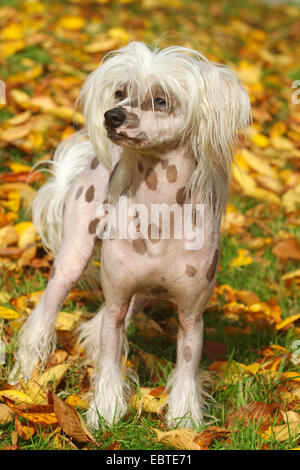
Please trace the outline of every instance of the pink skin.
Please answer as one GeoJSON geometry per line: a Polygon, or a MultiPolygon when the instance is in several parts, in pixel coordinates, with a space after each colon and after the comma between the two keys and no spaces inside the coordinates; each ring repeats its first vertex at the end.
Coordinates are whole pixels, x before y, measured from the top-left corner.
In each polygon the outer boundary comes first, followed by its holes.
{"type": "MultiPolygon", "coordinates": [[[[93,381],[93,403],[87,415],[90,426],[98,427],[98,413],[111,424],[126,412],[127,389],[121,374],[121,357],[124,349],[125,329],[132,315],[147,303],[147,299],[154,296],[173,301],[178,307],[179,326],[176,368],[168,385],[171,389],[168,400],[169,408],[167,418],[169,426],[176,425],[178,419],[181,426],[192,427],[199,425],[202,419],[202,407],[203,403],[198,373],[199,364],[202,348],[203,325],[202,314],[214,286],[219,252],[219,220],[210,215],[209,209],[206,205],[204,216],[204,246],[198,251],[185,249],[187,240],[142,240],[138,243],[132,239],[103,241],[101,253],[101,283],[105,298],[105,305],[97,316],[81,329],[81,337],[88,353],[99,362],[93,381]]],[[[45,330],[46,343],[50,341],[53,349],[56,342],[52,341],[56,316],[67,294],[81,276],[92,254],[97,230],[103,228],[107,220],[105,216],[98,223],[90,224],[98,217],[97,208],[108,197],[110,182],[108,173],[99,163],[94,169],[91,161],[81,175],[76,178],[69,191],[65,202],[63,243],[54,264],[55,269],[40,303],[32,313],[30,334],[32,334],[32,321],[36,322],[36,337],[39,330],[45,330]]],[[[157,141],[151,133],[168,127],[160,125],[164,119],[167,124],[167,115],[159,114],[160,124],[154,126],[153,111],[146,111],[148,125],[143,120],[143,113],[139,112],[142,130],[147,138],[141,142],[131,141],[130,136],[136,137],[138,129],[128,129],[128,137],[117,141],[118,145],[134,149],[131,156],[134,160],[128,194],[128,204],[139,203],[150,209],[151,204],[174,204],[180,200],[181,189],[187,184],[194,169],[195,162],[185,147],[177,145],[180,122],[175,115],[170,118],[167,135],[168,145],[162,152],[163,134],[157,131],[157,141]]],[[[35,361],[40,357],[45,362],[50,346],[41,353],[41,346],[34,343],[31,347],[29,354],[22,347],[16,356],[25,376],[30,378],[35,361]]],[[[126,112],[138,112],[135,108],[126,107],[126,112]]],[[[126,131],[126,120],[122,125],[122,131],[126,131]]],[[[28,321],[23,328],[24,333],[28,327],[28,321]]],[[[190,202],[187,195],[185,202],[190,202]]]]}

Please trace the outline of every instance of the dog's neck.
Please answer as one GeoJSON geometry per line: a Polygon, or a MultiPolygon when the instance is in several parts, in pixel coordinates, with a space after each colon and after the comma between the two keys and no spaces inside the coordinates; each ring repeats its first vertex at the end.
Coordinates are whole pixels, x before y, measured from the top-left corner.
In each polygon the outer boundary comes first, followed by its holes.
{"type": "Polygon", "coordinates": [[[131,167],[126,184],[121,193],[127,193],[129,198],[136,203],[141,203],[148,206],[151,204],[172,204],[177,203],[182,204],[188,200],[189,196],[186,188],[188,184],[195,167],[195,160],[185,147],[179,147],[157,154],[146,154],[141,152],[137,152],[124,156],[127,161],[127,165],[131,167]]]}

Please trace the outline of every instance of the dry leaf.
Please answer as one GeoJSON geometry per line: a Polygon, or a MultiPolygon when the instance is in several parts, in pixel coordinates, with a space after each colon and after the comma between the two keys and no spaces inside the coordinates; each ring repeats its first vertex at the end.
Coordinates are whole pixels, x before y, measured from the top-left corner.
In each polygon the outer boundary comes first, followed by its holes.
{"type": "Polygon", "coordinates": [[[13,418],[13,413],[11,409],[5,404],[0,404],[0,423],[1,425],[4,424],[11,422],[13,418]]]}
{"type": "Polygon", "coordinates": [[[95,442],[95,440],[80,416],[73,407],[72,407],[58,398],[55,394],[52,394],[54,406],[54,410],[61,427],[65,433],[76,440],[80,442],[95,442]]]}

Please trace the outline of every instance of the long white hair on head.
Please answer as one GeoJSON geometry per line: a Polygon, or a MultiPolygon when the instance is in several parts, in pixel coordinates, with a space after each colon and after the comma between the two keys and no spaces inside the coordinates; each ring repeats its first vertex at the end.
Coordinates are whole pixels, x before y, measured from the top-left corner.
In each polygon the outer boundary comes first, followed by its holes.
{"type": "MultiPolygon", "coordinates": [[[[128,97],[134,91],[134,98],[141,102],[146,93],[151,90],[152,85],[159,84],[168,95],[175,96],[184,117],[184,125],[181,142],[185,144],[192,153],[197,163],[196,169],[191,178],[187,189],[191,191],[192,203],[209,203],[215,208],[215,213],[220,215],[225,209],[233,155],[233,149],[237,139],[239,129],[246,129],[250,119],[250,102],[247,94],[232,71],[224,66],[209,62],[201,53],[184,47],[174,46],[163,49],[153,48],[153,51],[143,43],[133,41],[117,51],[107,54],[98,68],[86,79],[79,96],[78,100],[83,106],[87,132],[99,159],[104,166],[110,167],[111,163],[110,155],[113,144],[108,140],[104,124],[104,113],[117,105],[114,96],[115,90],[126,85],[128,97]]],[[[119,165],[119,170],[123,165],[119,165]]]]}

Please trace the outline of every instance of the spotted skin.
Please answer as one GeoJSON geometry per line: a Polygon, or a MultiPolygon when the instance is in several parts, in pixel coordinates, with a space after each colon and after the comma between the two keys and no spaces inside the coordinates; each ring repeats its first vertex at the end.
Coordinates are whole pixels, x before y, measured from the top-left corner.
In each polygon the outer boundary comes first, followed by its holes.
{"type": "Polygon", "coordinates": [[[173,183],[177,181],[177,177],[178,177],[176,165],[171,165],[167,167],[166,175],[168,183],[173,183]]]}
{"type": "Polygon", "coordinates": [[[75,195],[75,199],[78,200],[80,197],[83,191],[83,186],[82,186],[78,188],[75,195]]]}
{"type": "Polygon", "coordinates": [[[85,200],[89,203],[93,201],[95,193],[95,188],[92,184],[88,189],[85,194],[85,200]]]}
{"type": "Polygon", "coordinates": [[[157,175],[156,171],[152,168],[148,168],[146,172],[145,179],[147,186],[151,191],[155,191],[157,189],[158,181],[157,175]]]}

